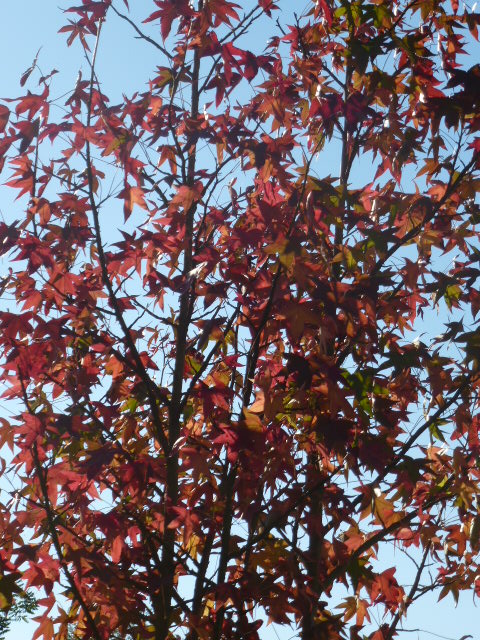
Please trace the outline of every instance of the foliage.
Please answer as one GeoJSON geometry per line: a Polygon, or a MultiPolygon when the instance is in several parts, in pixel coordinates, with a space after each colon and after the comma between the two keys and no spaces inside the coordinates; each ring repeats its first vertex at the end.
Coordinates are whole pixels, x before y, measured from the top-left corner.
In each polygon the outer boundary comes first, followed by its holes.
{"type": "Polygon", "coordinates": [[[478,223],[480,67],[471,65],[480,15],[468,6],[436,0],[316,0],[293,12],[288,0],[257,0],[239,6],[228,0],[154,0],[129,8],[126,0],[83,1],[67,9],[63,35],[86,54],[90,71],[60,99],[54,88],[59,76],[40,72],[37,59],[21,78],[24,95],[0,105],[1,170],[19,199],[19,219],[0,223],[0,251],[11,267],[2,284],[0,347],[4,397],[18,415],[0,419],[0,442],[11,450],[2,466],[18,488],[1,494],[2,604],[9,607],[16,583],[40,590],[37,638],[133,638],[250,639],[261,638],[268,620],[286,637],[391,640],[412,602],[431,590],[457,598],[460,590],[478,590],[480,444],[478,408],[480,338],[474,322],[480,308],[478,223]],[[153,68],[149,84],[113,103],[105,95],[99,70],[103,35],[111,23],[128,27],[153,68]],[[392,566],[391,546],[413,560],[411,576],[401,580],[392,566]],[[257,34],[272,35],[265,49],[257,34]]]}
{"type": "Polygon", "coordinates": [[[0,639],[5,640],[6,635],[9,631],[12,622],[25,622],[31,618],[32,614],[34,614],[38,607],[37,602],[32,592],[30,591],[18,595],[13,602],[11,607],[7,610],[3,610],[0,616],[0,639]]]}

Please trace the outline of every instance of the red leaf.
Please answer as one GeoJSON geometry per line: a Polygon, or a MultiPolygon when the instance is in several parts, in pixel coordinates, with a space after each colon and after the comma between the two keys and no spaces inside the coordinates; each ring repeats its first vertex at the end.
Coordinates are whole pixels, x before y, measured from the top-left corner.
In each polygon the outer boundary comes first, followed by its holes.
{"type": "Polygon", "coordinates": [[[187,18],[193,15],[193,11],[188,1],[189,0],[155,0],[155,4],[159,7],[159,10],[154,12],[142,22],[147,23],[159,20],[160,22],[160,28],[163,40],[166,40],[171,30],[173,21],[177,18],[187,18]]]}
{"type": "Polygon", "coordinates": [[[119,563],[121,556],[124,546],[124,541],[122,535],[117,535],[114,539],[112,545],[111,555],[113,563],[119,563]]]}
{"type": "Polygon", "coordinates": [[[140,187],[133,187],[129,185],[126,185],[123,190],[119,193],[117,197],[124,200],[124,217],[125,221],[129,218],[135,205],[145,209],[147,208],[144,195],[144,190],[140,187]]]}
{"type": "Polygon", "coordinates": [[[6,106],[2,105],[0,105],[0,133],[4,132],[8,122],[10,115],[10,111],[6,106]]]}

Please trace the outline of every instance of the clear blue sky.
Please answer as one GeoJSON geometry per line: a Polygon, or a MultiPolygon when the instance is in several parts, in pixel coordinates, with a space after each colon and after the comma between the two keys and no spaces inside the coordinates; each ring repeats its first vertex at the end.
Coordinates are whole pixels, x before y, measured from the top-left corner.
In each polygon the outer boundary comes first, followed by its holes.
{"type": "MultiPolygon", "coordinates": [[[[38,49],[42,46],[39,58],[39,64],[45,74],[55,68],[60,71],[55,82],[54,95],[60,95],[73,86],[79,68],[87,73],[87,65],[78,46],[67,49],[64,36],[57,34],[59,28],[66,23],[66,19],[55,0],[3,0],[0,24],[0,97],[15,97],[22,93],[18,83],[20,76],[30,65],[38,49]]],[[[123,92],[128,93],[141,88],[156,64],[155,51],[146,47],[135,47],[134,51],[128,48],[128,40],[124,24],[117,20],[107,23],[99,55],[98,74],[106,92],[113,101],[119,100],[123,92]]],[[[457,639],[466,634],[471,634],[476,638],[480,638],[480,609],[473,606],[472,594],[463,594],[456,609],[450,597],[437,604],[435,596],[422,599],[410,609],[408,621],[404,626],[408,629],[419,629],[457,639]]],[[[0,210],[8,221],[15,218],[14,206],[10,192],[0,185],[0,210]]],[[[34,627],[30,624],[13,626],[7,640],[21,638],[27,640],[32,637],[34,627]]],[[[401,637],[412,640],[434,638],[426,633],[404,633],[401,637]]],[[[390,565],[396,565],[401,573],[403,561],[401,554],[392,552],[390,565]]],[[[131,0],[131,5],[151,5],[145,0],[131,0]]],[[[264,637],[276,638],[270,629],[264,637]]],[[[63,0],[60,7],[68,4],[63,0]]]]}

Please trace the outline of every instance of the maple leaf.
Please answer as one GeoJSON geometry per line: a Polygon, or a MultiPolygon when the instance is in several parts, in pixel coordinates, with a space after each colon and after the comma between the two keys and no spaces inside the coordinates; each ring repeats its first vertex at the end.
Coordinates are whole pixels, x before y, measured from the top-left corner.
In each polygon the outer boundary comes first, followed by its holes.
{"type": "Polygon", "coordinates": [[[191,16],[193,12],[188,0],[155,0],[155,3],[159,10],[154,12],[142,22],[147,23],[159,20],[160,22],[160,28],[163,40],[166,40],[171,30],[173,21],[177,18],[183,17],[187,18],[191,16]]]}
{"type": "Polygon", "coordinates": [[[117,197],[124,200],[124,221],[128,220],[132,212],[135,205],[136,205],[146,210],[147,206],[145,201],[145,197],[143,189],[141,187],[126,185],[123,190],[119,193],[117,197]]]}
{"type": "Polygon", "coordinates": [[[32,120],[35,114],[41,109],[42,117],[46,118],[48,115],[49,107],[47,102],[47,98],[49,93],[47,85],[45,86],[43,94],[37,95],[28,92],[26,97],[18,99],[16,108],[15,109],[17,116],[28,111],[28,119],[32,120]]]}
{"type": "Polygon", "coordinates": [[[0,105],[0,133],[4,132],[6,127],[7,126],[10,115],[10,111],[6,106],[2,105],[0,105]]]}
{"type": "Polygon", "coordinates": [[[37,117],[37,119],[31,122],[21,121],[23,122],[17,122],[15,126],[18,131],[18,135],[21,141],[19,149],[19,153],[22,154],[27,150],[32,142],[39,132],[40,121],[37,117]]]}

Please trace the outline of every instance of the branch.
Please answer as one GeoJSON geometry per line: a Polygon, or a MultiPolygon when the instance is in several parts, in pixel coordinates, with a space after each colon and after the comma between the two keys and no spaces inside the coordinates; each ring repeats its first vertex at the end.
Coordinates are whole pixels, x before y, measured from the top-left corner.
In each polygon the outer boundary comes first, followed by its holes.
{"type": "MultiPolygon", "coordinates": [[[[181,409],[183,409],[194,387],[207,368],[212,358],[217,352],[225,340],[218,339],[204,360],[201,367],[193,377],[188,388],[185,392],[180,404],[181,409]]],[[[223,330],[225,337],[232,327],[234,322],[237,317],[240,310],[240,304],[238,304],[235,310],[225,326],[223,330]]]]}
{"type": "MultiPolygon", "coordinates": [[[[230,42],[233,43],[246,32],[253,23],[262,15],[263,11],[260,8],[260,11],[255,17],[254,13],[259,10],[259,6],[255,6],[249,13],[244,15],[241,21],[227,33],[224,37],[219,40],[219,43],[222,44],[231,38],[230,42]]],[[[214,59],[211,67],[202,85],[199,90],[199,94],[203,93],[217,67],[218,62],[222,59],[220,55],[214,59]]]]}
{"type": "Polygon", "coordinates": [[[135,22],[127,16],[118,11],[111,3],[110,8],[122,19],[128,23],[135,31],[138,34],[139,38],[151,44],[156,48],[162,52],[169,60],[173,60],[173,56],[161,45],[139,29],[135,22]]]}
{"type": "MultiPolygon", "coordinates": [[[[104,252],[99,217],[99,211],[95,202],[93,186],[94,182],[89,139],[86,143],[86,163],[90,206],[92,211],[98,255],[103,281],[107,289],[111,306],[115,313],[115,317],[123,332],[126,344],[131,352],[137,368],[136,372],[146,385],[150,405],[157,438],[164,450],[168,451],[168,443],[164,433],[157,405],[156,388],[146,371],[117,301],[114,289],[109,276],[106,257],[104,252]]],[[[101,31],[102,22],[99,23],[96,41],[91,63],[90,89],[87,116],[87,128],[90,127],[92,112],[93,86],[95,79],[95,65],[101,31]]]]}
{"type": "MultiPolygon", "coordinates": [[[[91,614],[88,606],[78,588],[74,578],[71,573],[66,562],[59,539],[56,527],[54,514],[50,502],[46,477],[46,470],[45,474],[39,459],[37,444],[35,441],[32,448],[32,455],[34,463],[36,475],[39,480],[43,503],[42,506],[45,512],[49,531],[58,559],[58,561],[68,581],[73,595],[78,602],[86,618],[91,629],[92,633],[96,640],[102,640],[102,636],[99,631],[91,614]]],[[[28,398],[23,378],[19,376],[19,381],[22,389],[23,399],[28,412],[32,417],[36,415],[31,406],[28,398]]]]}
{"type": "Polygon", "coordinates": [[[388,250],[383,258],[375,265],[370,274],[370,278],[374,276],[382,269],[385,264],[396,252],[400,248],[415,238],[422,229],[426,223],[430,222],[435,216],[451,194],[454,192],[458,185],[463,179],[475,166],[480,158],[480,152],[476,152],[473,156],[469,163],[468,162],[460,172],[456,172],[453,167],[447,188],[444,194],[432,208],[422,221],[416,225],[388,250]],[[457,173],[456,178],[452,177],[457,173]]]}
{"type": "MultiPolygon", "coordinates": [[[[163,616],[155,630],[156,638],[163,640],[169,633],[171,610],[171,601],[174,594],[175,570],[174,550],[176,531],[168,526],[172,519],[170,508],[177,504],[179,491],[178,464],[178,452],[173,449],[180,434],[180,420],[182,413],[182,392],[188,331],[191,318],[193,302],[193,294],[191,286],[181,294],[176,343],[176,349],[171,398],[169,409],[168,453],[166,475],[165,530],[162,553],[162,569],[163,585],[162,589],[163,605],[163,616]]],[[[194,217],[197,205],[195,201],[185,214],[185,240],[183,255],[183,274],[186,278],[193,267],[193,233],[194,217]]],[[[197,48],[194,52],[191,86],[191,109],[190,116],[193,121],[198,116],[199,94],[200,56],[197,48]]],[[[182,174],[186,185],[192,186],[195,178],[196,146],[195,144],[189,155],[187,167],[182,166],[182,174]]],[[[199,11],[204,3],[200,2],[199,11]]],[[[169,119],[171,115],[171,105],[169,111],[169,119]]],[[[175,136],[177,147],[178,141],[175,136]]],[[[174,95],[172,90],[172,101],[174,95]]]]}
{"type": "MultiPolygon", "coordinates": [[[[335,582],[335,580],[345,572],[346,568],[353,560],[357,559],[365,552],[383,540],[391,533],[399,529],[413,521],[418,515],[418,511],[414,510],[404,516],[399,520],[384,528],[378,531],[369,538],[354,551],[352,553],[345,562],[340,564],[327,575],[322,585],[322,590],[325,591],[335,582]]],[[[440,494],[424,502],[422,509],[424,513],[431,508],[444,500],[444,495],[440,494]]],[[[443,487],[444,493],[456,479],[454,473],[448,479],[443,487]]]]}
{"type": "Polygon", "coordinates": [[[419,585],[421,575],[425,566],[431,546],[431,542],[428,542],[425,548],[421,563],[418,568],[414,581],[406,599],[404,607],[399,607],[388,629],[387,635],[385,636],[385,640],[392,640],[401,617],[401,616],[405,614],[409,606],[412,602],[419,585]]]}

